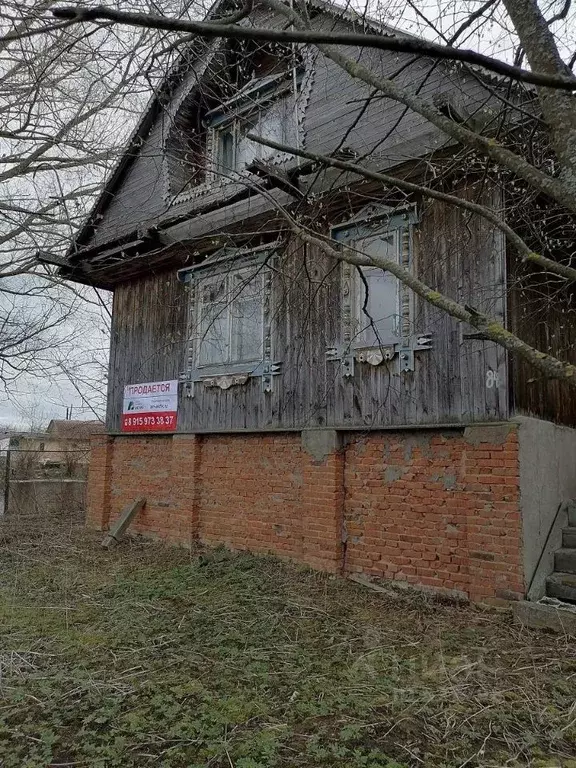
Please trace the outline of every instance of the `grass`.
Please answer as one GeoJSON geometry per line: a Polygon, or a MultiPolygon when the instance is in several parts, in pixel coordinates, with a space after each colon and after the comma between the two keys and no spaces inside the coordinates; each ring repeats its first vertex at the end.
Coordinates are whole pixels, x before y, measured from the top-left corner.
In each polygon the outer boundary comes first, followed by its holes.
{"type": "Polygon", "coordinates": [[[509,615],[446,604],[414,593],[375,594],[355,584],[262,557],[218,551],[192,552],[142,541],[128,541],[111,553],[100,550],[100,538],[66,517],[49,521],[34,516],[5,522],[0,529],[0,764],[1,768],[48,766],[103,766],[248,768],[334,766],[350,768],[463,768],[467,766],[576,766],[576,648],[571,639],[513,627],[509,615]]]}

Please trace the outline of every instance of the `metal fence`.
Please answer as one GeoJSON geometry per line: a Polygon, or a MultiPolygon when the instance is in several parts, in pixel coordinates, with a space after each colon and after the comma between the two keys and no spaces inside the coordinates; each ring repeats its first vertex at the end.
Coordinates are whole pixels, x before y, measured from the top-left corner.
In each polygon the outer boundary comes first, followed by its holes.
{"type": "Polygon", "coordinates": [[[61,512],[83,511],[85,504],[85,490],[89,459],[89,449],[67,450],[46,450],[42,447],[33,449],[23,448],[10,448],[3,458],[4,467],[0,467],[3,488],[0,497],[0,515],[34,512],[44,512],[48,514],[61,512]]]}

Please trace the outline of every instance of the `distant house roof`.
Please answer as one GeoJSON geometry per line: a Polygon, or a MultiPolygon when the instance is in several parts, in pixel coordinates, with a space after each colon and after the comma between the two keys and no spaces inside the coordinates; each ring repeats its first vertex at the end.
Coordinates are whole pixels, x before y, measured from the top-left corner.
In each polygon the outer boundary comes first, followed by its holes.
{"type": "Polygon", "coordinates": [[[49,435],[64,439],[88,439],[91,434],[105,432],[105,426],[101,421],[95,420],[82,421],[78,420],[51,420],[47,429],[49,435]]]}

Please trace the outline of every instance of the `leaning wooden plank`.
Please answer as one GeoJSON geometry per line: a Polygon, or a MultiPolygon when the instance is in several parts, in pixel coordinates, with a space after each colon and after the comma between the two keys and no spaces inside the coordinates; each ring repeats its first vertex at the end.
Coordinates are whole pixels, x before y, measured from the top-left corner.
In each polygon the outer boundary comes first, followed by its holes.
{"type": "Polygon", "coordinates": [[[146,502],[145,497],[140,497],[126,507],[105,537],[102,542],[102,547],[107,548],[118,543],[123,534],[130,524],[133,519],[144,506],[146,502]]]}

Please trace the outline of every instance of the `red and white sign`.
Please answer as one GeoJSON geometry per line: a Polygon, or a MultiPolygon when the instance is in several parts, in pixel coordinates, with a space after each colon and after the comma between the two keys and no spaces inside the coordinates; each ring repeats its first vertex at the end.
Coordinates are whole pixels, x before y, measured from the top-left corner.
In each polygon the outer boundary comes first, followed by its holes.
{"type": "Polygon", "coordinates": [[[124,389],[124,394],[121,431],[125,432],[168,431],[175,431],[177,422],[178,380],[126,385],[124,389]]]}

